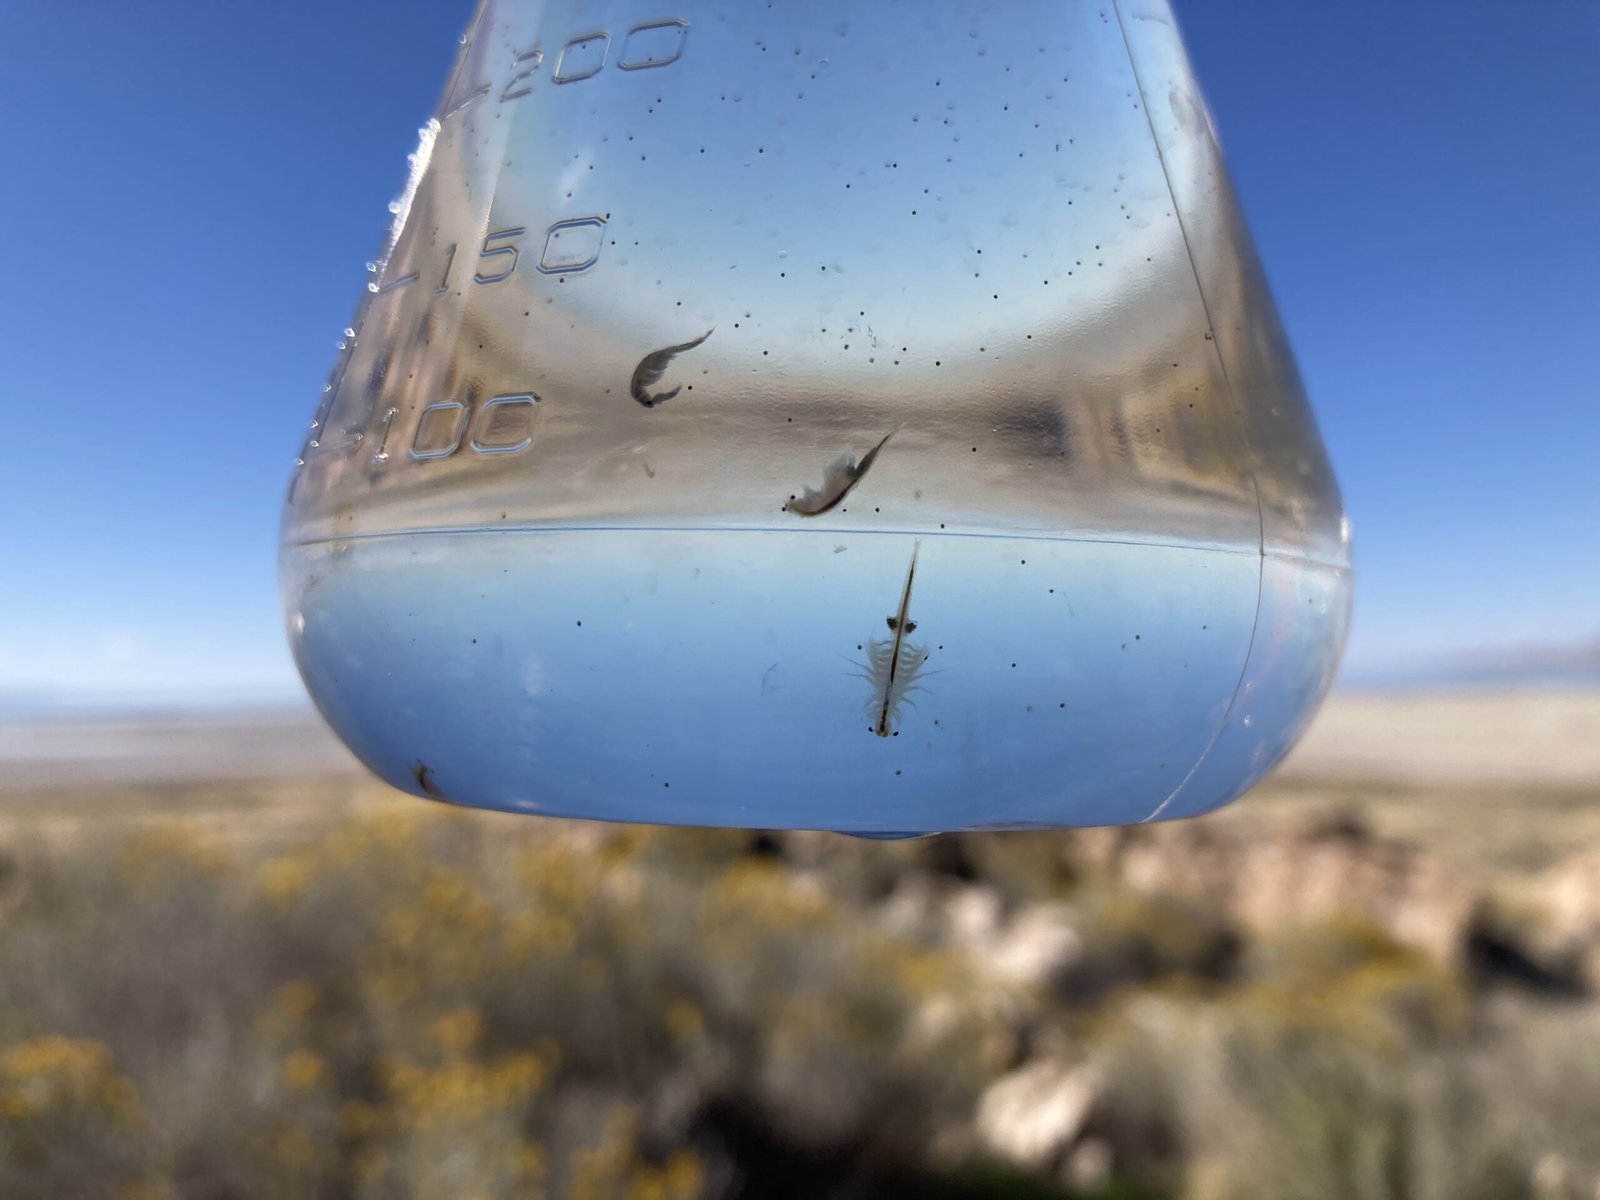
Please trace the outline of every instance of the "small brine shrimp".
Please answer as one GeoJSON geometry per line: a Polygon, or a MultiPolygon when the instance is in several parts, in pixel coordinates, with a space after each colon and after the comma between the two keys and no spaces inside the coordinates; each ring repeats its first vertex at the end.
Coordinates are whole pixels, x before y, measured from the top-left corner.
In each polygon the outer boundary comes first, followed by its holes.
{"type": "Polygon", "coordinates": [[[869,470],[879,453],[898,430],[898,426],[887,434],[857,462],[852,451],[846,451],[825,468],[823,482],[819,488],[808,488],[798,497],[791,497],[785,506],[786,510],[800,516],[817,516],[830,510],[841,502],[869,470]]]}
{"type": "Polygon", "coordinates": [[[665,392],[651,394],[649,389],[659,382],[675,357],[704,343],[714,333],[714,328],[697,338],[647,354],[641,359],[630,380],[630,395],[644,408],[653,408],[675,397],[682,389],[682,385],[665,392]]]}

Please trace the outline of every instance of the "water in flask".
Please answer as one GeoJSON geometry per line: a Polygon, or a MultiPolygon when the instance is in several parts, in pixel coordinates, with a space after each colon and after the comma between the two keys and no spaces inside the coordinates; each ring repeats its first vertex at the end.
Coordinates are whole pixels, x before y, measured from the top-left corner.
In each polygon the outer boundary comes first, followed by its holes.
{"type": "Polygon", "coordinates": [[[1287,751],[1327,690],[1344,641],[1350,592],[1348,529],[1333,478],[1166,0],[976,4],[647,5],[485,0],[473,20],[318,408],[285,508],[281,575],[293,649],[312,696],[336,731],[376,773],[417,794],[475,806],[585,818],[883,833],[1125,823],[1203,813],[1246,790],[1287,751]]]}

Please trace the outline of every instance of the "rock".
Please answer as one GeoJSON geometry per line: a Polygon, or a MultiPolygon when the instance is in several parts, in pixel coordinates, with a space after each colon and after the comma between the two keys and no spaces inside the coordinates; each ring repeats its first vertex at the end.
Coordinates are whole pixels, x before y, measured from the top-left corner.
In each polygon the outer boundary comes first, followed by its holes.
{"type": "Polygon", "coordinates": [[[1113,1151],[1107,1142],[1098,1138],[1091,1137],[1083,1140],[1070,1152],[1063,1174],[1066,1183],[1075,1190],[1090,1193],[1097,1193],[1106,1188],[1114,1162],[1113,1151]]]}
{"type": "Polygon", "coordinates": [[[1066,906],[1041,903],[1020,911],[982,951],[983,960],[990,970],[1006,982],[1034,985],[1048,985],[1060,980],[1083,955],[1083,941],[1066,906]]]}
{"type": "Polygon", "coordinates": [[[1409,843],[1376,835],[1358,822],[1345,818],[1304,830],[1288,832],[1224,823],[1191,822],[1138,829],[1109,861],[1113,877],[1137,890],[1195,896],[1221,907],[1246,930],[1257,933],[1353,913],[1366,917],[1398,939],[1446,960],[1459,956],[1481,897],[1409,843]]]}
{"type": "Polygon", "coordinates": [[[1536,929],[1537,948],[1544,956],[1569,963],[1583,985],[1593,992],[1600,991],[1600,851],[1588,850],[1552,867],[1536,883],[1531,897],[1543,916],[1536,929]]]}
{"type": "Polygon", "coordinates": [[[899,936],[920,939],[940,932],[941,915],[936,911],[938,890],[930,876],[926,872],[910,871],[901,876],[879,910],[879,917],[888,929],[899,936]]]}
{"type": "Polygon", "coordinates": [[[1566,1200],[1572,1193],[1568,1163],[1557,1153],[1546,1153],[1535,1163],[1530,1180],[1535,1200],[1566,1200]]]}
{"type": "Polygon", "coordinates": [[[995,888],[978,885],[967,885],[953,889],[943,902],[943,915],[949,940],[956,945],[971,948],[984,948],[998,932],[1004,908],[1003,900],[995,888]]]}
{"type": "Polygon", "coordinates": [[[1092,1066],[1045,1058],[1026,1065],[996,1081],[980,1096],[974,1122],[980,1139],[989,1150],[1027,1169],[1048,1169],[1060,1164],[1078,1139],[1094,1105],[1099,1090],[1099,1074],[1092,1066]]]}
{"type": "Polygon", "coordinates": [[[1250,856],[1238,878],[1234,909],[1242,923],[1256,929],[1280,927],[1287,922],[1312,921],[1350,912],[1358,912],[1385,929],[1398,940],[1420,947],[1441,960],[1458,956],[1480,896],[1450,877],[1441,864],[1425,859],[1413,845],[1367,833],[1339,828],[1274,838],[1261,853],[1250,856]]]}

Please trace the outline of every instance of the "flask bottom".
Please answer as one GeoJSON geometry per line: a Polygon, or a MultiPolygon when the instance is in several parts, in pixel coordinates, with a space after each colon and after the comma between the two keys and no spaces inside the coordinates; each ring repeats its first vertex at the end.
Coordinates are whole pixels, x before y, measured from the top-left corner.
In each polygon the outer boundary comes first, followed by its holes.
{"type": "Polygon", "coordinates": [[[1246,549],[910,531],[531,527],[379,535],[284,546],[281,573],[293,652],[312,697],[337,734],[382,779],[416,794],[482,808],[608,820],[760,828],[821,828],[864,835],[1117,824],[1193,815],[1237,797],[1282,757],[1316,709],[1337,665],[1349,613],[1349,568],[1246,549]]]}

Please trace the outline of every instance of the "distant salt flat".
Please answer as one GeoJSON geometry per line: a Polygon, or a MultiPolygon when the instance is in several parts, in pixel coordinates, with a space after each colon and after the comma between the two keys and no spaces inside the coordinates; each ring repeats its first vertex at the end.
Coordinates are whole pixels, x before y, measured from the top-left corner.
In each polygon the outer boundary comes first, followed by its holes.
{"type": "Polygon", "coordinates": [[[207,780],[232,781],[361,773],[362,768],[314,712],[308,709],[277,710],[54,718],[0,723],[0,795],[118,785],[146,786],[207,780]]]}
{"type": "Polygon", "coordinates": [[[1374,781],[1500,785],[1514,781],[1533,786],[1600,786],[1600,690],[1462,690],[1396,693],[1347,691],[1334,694],[1280,770],[1279,778],[1334,777],[1374,781]]]}
{"type": "MultiPolygon", "coordinates": [[[[1390,693],[1345,691],[1331,697],[1305,737],[1277,774],[1280,779],[1345,779],[1409,783],[1500,784],[1516,781],[1533,787],[1600,786],[1600,691],[1472,691],[1390,693]]],[[[22,720],[0,723],[0,796],[116,785],[147,786],[186,782],[290,779],[305,776],[360,775],[364,770],[310,709],[22,720]]]]}

